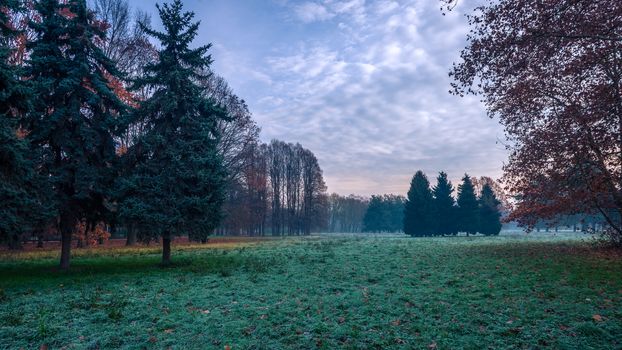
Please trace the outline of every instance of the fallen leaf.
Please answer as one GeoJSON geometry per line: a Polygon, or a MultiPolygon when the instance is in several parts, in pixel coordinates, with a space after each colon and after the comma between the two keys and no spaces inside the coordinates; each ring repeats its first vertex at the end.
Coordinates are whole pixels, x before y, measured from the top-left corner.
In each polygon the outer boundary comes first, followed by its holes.
{"type": "Polygon", "coordinates": [[[402,320],[398,319],[393,321],[390,323],[394,326],[399,326],[401,323],[401,321],[402,320]]]}
{"type": "Polygon", "coordinates": [[[48,350],[48,348],[47,344],[42,344],[39,349],[40,350],[48,350]]]}
{"type": "Polygon", "coordinates": [[[173,333],[174,330],[172,329],[166,329],[165,328],[164,333],[170,334],[173,333]]]}
{"type": "Polygon", "coordinates": [[[428,345],[428,348],[431,349],[437,349],[437,344],[434,340],[432,343],[428,345]]]}
{"type": "Polygon", "coordinates": [[[602,316],[598,314],[594,314],[592,317],[592,318],[594,321],[599,322],[603,321],[603,320],[602,316]]]}
{"type": "Polygon", "coordinates": [[[209,314],[210,312],[210,310],[204,309],[206,310],[202,310],[201,313],[205,314],[209,314]]]}

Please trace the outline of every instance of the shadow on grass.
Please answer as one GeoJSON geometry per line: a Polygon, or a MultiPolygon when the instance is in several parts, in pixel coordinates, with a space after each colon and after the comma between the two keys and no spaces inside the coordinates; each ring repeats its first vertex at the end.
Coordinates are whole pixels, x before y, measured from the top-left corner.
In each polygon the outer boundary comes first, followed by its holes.
{"type": "Polygon", "coordinates": [[[277,258],[271,257],[249,256],[235,253],[223,254],[214,253],[204,254],[181,253],[172,257],[172,263],[165,266],[161,264],[161,259],[159,255],[84,257],[73,258],[70,269],[66,271],[60,270],[57,261],[48,259],[42,260],[13,261],[0,263],[0,284],[2,288],[36,284],[56,284],[68,281],[86,283],[105,276],[122,275],[152,275],[174,273],[218,274],[223,277],[227,277],[240,270],[252,273],[261,273],[278,264],[277,258]]]}

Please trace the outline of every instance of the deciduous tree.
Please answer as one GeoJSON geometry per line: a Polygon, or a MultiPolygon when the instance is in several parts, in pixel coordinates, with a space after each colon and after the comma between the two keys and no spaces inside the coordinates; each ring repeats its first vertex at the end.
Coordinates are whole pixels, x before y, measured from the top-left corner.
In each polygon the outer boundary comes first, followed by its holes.
{"type": "Polygon", "coordinates": [[[504,181],[511,192],[521,198],[511,217],[530,227],[542,219],[553,219],[563,214],[589,213],[602,215],[610,226],[614,243],[622,244],[622,54],[622,2],[615,0],[579,1],[499,0],[479,7],[469,18],[471,29],[461,62],[455,65],[451,73],[455,79],[454,92],[461,95],[468,93],[481,94],[491,117],[498,117],[505,128],[511,152],[505,171],[504,181]]]}

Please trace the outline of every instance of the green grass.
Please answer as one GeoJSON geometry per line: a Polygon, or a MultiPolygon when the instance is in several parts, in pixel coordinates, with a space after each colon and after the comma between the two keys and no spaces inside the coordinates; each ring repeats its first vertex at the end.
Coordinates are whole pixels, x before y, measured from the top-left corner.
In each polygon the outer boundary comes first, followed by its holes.
{"type": "Polygon", "coordinates": [[[51,349],[173,348],[256,349],[416,348],[429,349],[536,349],[622,349],[622,259],[617,252],[604,251],[576,241],[521,240],[510,238],[450,238],[416,239],[401,237],[344,237],[334,236],[283,240],[205,248],[194,246],[173,250],[174,267],[160,268],[157,248],[95,250],[76,253],[70,273],[56,271],[57,253],[30,253],[0,256],[0,349],[38,348],[44,343],[51,349]]]}

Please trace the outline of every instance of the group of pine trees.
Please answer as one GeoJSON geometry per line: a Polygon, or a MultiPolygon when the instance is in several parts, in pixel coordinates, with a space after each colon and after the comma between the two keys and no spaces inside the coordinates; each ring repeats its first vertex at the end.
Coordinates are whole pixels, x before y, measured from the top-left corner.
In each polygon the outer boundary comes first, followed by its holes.
{"type": "Polygon", "coordinates": [[[436,185],[432,189],[426,175],[421,171],[417,171],[412,179],[405,203],[404,208],[403,230],[407,234],[415,237],[453,235],[463,231],[466,235],[480,233],[486,235],[498,235],[501,229],[501,214],[499,208],[501,204],[490,185],[486,183],[482,186],[480,195],[476,196],[474,183],[469,175],[465,175],[462,179],[462,183],[458,186],[457,199],[453,197],[454,187],[448,179],[446,173],[442,172],[438,176],[436,185]]]}
{"type": "Polygon", "coordinates": [[[383,232],[392,233],[402,231],[403,227],[405,198],[403,196],[390,194],[386,195],[372,195],[363,219],[363,232],[383,232]]]}
{"type": "Polygon", "coordinates": [[[87,6],[86,1],[39,0],[33,2],[34,7],[25,7],[23,1],[4,1],[0,13],[0,203],[0,238],[16,244],[22,232],[56,228],[61,239],[61,268],[69,268],[72,236],[81,223],[93,228],[102,221],[130,226],[143,238],[161,238],[163,245],[163,263],[170,263],[170,239],[182,233],[201,238],[210,233],[219,223],[226,176],[222,156],[218,149],[219,133],[218,122],[227,118],[227,113],[208,96],[201,82],[208,78],[210,64],[209,45],[193,48],[199,25],[192,13],[183,11],[181,0],[157,7],[164,29],[161,33],[141,24],[143,32],[159,41],[156,57],[130,80],[118,70],[116,64],[103,49],[107,27],[87,6]],[[149,91],[141,101],[129,101],[119,92],[120,86],[131,91],[149,91]],[[122,137],[130,128],[138,125],[142,131],[128,143],[121,142],[122,137]]]}

